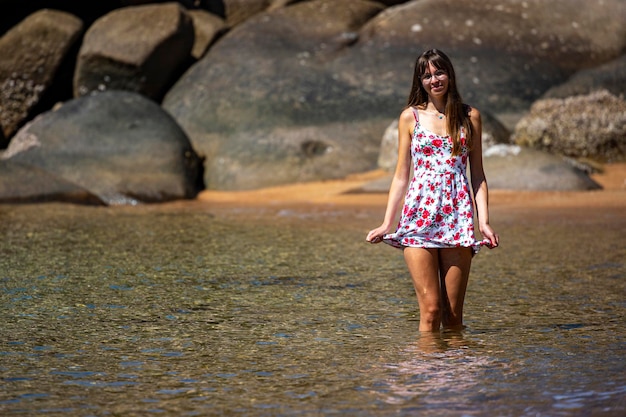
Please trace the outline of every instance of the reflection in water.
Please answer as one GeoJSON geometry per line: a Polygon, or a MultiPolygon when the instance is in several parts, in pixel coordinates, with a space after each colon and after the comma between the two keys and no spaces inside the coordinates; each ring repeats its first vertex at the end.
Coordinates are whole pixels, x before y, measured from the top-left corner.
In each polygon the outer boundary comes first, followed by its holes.
{"type": "Polygon", "coordinates": [[[626,220],[621,212],[604,212],[602,216],[561,212],[537,217],[493,216],[504,220],[498,227],[504,244],[496,251],[484,251],[475,259],[465,310],[467,330],[419,335],[414,291],[399,251],[364,244],[363,235],[379,218],[380,210],[270,209],[212,210],[202,205],[119,208],[91,208],[52,204],[27,206],[0,206],[0,363],[0,415],[199,415],[327,415],[518,416],[623,415],[625,411],[626,369],[623,361],[626,269],[623,235],[626,220]]]}
{"type": "Polygon", "coordinates": [[[492,357],[480,354],[478,349],[459,331],[432,332],[421,333],[415,343],[408,346],[402,353],[402,361],[396,364],[386,364],[389,374],[382,399],[385,403],[400,405],[412,404],[426,410],[449,411],[464,402],[468,394],[477,392],[487,379],[486,374],[492,373],[498,368],[501,373],[503,366],[492,357]]]}

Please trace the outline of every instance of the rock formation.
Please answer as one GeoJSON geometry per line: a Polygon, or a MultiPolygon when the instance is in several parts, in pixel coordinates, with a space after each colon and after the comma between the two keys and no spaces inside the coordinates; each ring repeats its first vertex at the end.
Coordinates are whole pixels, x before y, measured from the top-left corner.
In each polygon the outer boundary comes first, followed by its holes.
{"type": "Polygon", "coordinates": [[[38,107],[53,84],[64,61],[68,59],[67,54],[78,40],[82,30],[82,22],[77,18],[67,13],[44,9],[33,14],[0,38],[0,125],[6,142],[0,144],[0,148],[4,148],[9,144],[6,140],[12,136],[24,122],[33,116],[33,110],[38,107]]]}
{"type": "Polygon", "coordinates": [[[520,145],[542,149],[554,154],[575,158],[583,158],[601,162],[620,162],[626,160],[626,101],[622,98],[616,97],[604,89],[587,95],[574,96],[563,99],[542,99],[533,104],[528,115],[518,123],[513,138],[514,142],[520,145]]]}
{"type": "Polygon", "coordinates": [[[54,111],[43,113],[21,130],[0,158],[0,169],[5,173],[0,178],[0,190],[11,191],[4,198],[8,201],[38,201],[54,194],[60,201],[75,201],[80,198],[88,202],[98,201],[105,205],[157,202],[194,197],[201,188],[201,162],[184,133],[172,118],[155,103],[136,93],[120,91],[110,91],[94,94],[70,101],[54,111]],[[24,180],[24,192],[20,193],[14,186],[24,180]],[[43,190],[50,187],[39,199],[32,190],[43,190]],[[25,167],[33,168],[34,174],[30,176],[24,175],[25,167]]]}
{"type": "MultiPolygon", "coordinates": [[[[177,171],[177,179],[154,185],[135,171],[121,169],[116,184],[133,184],[129,189],[110,184],[103,189],[89,182],[76,181],[88,167],[80,142],[64,142],[66,163],[77,172],[60,172],[45,164],[44,148],[34,148],[11,157],[7,150],[0,168],[15,182],[0,192],[0,201],[18,201],[22,185],[27,200],[37,199],[35,190],[41,190],[41,198],[110,202],[156,201],[194,196],[200,183],[208,188],[234,190],[340,177],[376,168],[381,159],[381,136],[403,108],[411,82],[414,60],[421,51],[436,46],[453,58],[463,99],[485,115],[484,147],[510,142],[507,137],[538,99],[591,95],[603,87],[616,97],[624,96],[624,51],[626,47],[626,8],[623,0],[551,0],[549,13],[539,0],[410,0],[183,0],[177,1],[119,0],[91,3],[51,0],[45,4],[57,10],[36,10],[36,3],[0,0],[0,87],[0,148],[15,148],[45,122],[48,130],[63,137],[59,126],[67,127],[70,109],[92,127],[98,119],[94,103],[120,97],[114,90],[126,90],[143,112],[152,109],[155,113],[138,118],[170,133],[169,143],[179,143],[183,134],[190,160],[180,159],[180,147],[169,147],[177,163],[194,167],[177,171]],[[49,191],[38,181],[50,173],[49,191]],[[49,112],[56,102],[63,104],[57,112],[49,112]],[[37,154],[37,163],[23,159],[37,154]],[[78,111],[88,103],[92,111],[78,111]]],[[[541,145],[543,152],[590,157],[595,151],[601,161],[621,160],[621,141],[591,133],[593,124],[575,141],[586,153],[566,154],[563,149],[541,145]]],[[[124,143],[107,139],[99,153],[110,167],[126,166],[124,143]]],[[[569,119],[553,116],[551,129],[559,135],[570,130],[575,114],[569,119]]],[[[129,134],[104,111],[101,123],[123,137],[129,134]]],[[[169,141],[159,134],[157,139],[134,140],[146,147],[141,154],[150,155],[157,143],[169,141]]],[[[612,106],[598,121],[621,120],[621,107],[612,106]]],[[[134,133],[152,135],[154,131],[144,126],[134,133]]],[[[127,100],[119,107],[134,115],[127,100]]],[[[593,120],[592,110],[578,110],[593,120]]],[[[145,158],[148,172],[158,172],[145,158]]],[[[566,135],[557,139],[565,144],[572,140],[566,135]]],[[[613,123],[612,134],[622,128],[613,123]]],[[[587,100],[583,106],[594,106],[593,100],[587,100]]]]}

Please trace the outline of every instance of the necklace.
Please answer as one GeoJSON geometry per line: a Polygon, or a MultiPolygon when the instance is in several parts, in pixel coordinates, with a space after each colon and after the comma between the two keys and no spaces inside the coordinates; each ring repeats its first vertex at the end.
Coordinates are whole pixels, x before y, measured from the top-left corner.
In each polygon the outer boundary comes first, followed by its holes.
{"type": "Polygon", "coordinates": [[[427,112],[427,113],[432,115],[436,117],[440,120],[442,120],[445,115],[444,113],[438,112],[427,112]]]}

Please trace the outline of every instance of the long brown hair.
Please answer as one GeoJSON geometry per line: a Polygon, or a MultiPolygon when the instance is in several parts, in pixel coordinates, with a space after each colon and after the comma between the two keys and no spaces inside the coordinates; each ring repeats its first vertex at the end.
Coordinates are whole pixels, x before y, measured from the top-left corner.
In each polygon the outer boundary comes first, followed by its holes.
{"type": "Polygon", "coordinates": [[[466,146],[471,150],[473,133],[472,124],[469,115],[470,110],[469,106],[464,105],[460,94],[457,87],[455,72],[451,60],[446,54],[439,50],[435,49],[431,49],[422,53],[416,60],[411,90],[408,99],[408,106],[425,108],[428,102],[428,95],[422,84],[422,77],[428,68],[430,62],[435,68],[445,71],[449,80],[446,98],[445,113],[447,120],[447,130],[453,142],[453,155],[458,155],[461,151],[461,127],[465,129],[466,146]]]}

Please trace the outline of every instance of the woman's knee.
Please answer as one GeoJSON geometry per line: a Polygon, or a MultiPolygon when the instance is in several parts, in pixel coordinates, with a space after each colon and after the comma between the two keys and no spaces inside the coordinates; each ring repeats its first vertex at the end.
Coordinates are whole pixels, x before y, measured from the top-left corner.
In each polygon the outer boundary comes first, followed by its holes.
{"type": "Polygon", "coordinates": [[[437,322],[441,321],[442,315],[441,307],[437,304],[433,304],[429,303],[423,306],[420,306],[420,315],[423,316],[426,321],[431,322],[437,322]]]}

